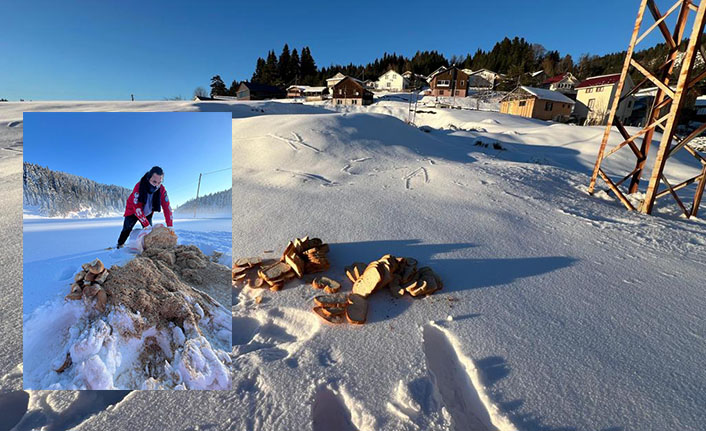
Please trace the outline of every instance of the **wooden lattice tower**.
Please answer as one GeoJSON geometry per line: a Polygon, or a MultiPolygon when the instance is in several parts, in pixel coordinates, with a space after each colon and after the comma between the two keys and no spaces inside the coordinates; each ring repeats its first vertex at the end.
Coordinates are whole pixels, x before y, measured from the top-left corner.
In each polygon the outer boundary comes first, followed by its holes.
{"type": "Polygon", "coordinates": [[[608,187],[629,210],[639,210],[650,215],[657,199],[671,194],[687,218],[697,215],[706,182],[706,158],[687,144],[706,130],[706,123],[685,137],[676,136],[675,132],[687,92],[706,76],[706,70],[692,77],[697,53],[701,53],[702,59],[706,59],[706,53],[701,45],[706,11],[706,0],[701,0],[698,5],[692,0],[677,0],[663,15],[653,0],[642,0],[640,6],[618,85],[610,111],[607,124],[589,186],[589,193],[594,194],[598,176],[605,181],[608,187]],[[656,85],[656,94],[645,127],[631,136],[616,115],[621,101],[629,97],[647,83],[656,85]],[[653,73],[633,58],[636,45],[655,29],[659,30],[669,47],[667,58],[653,73]],[[677,184],[671,184],[664,174],[665,165],[670,158],[680,150],[688,151],[700,165],[701,173],[677,184]],[[628,194],[637,192],[656,128],[663,132],[644,200],[639,208],[634,207],[619,187],[629,179],[628,194]],[[636,158],[635,168],[617,181],[611,180],[601,167],[604,160],[626,146],[630,149],[636,158]],[[676,191],[695,183],[696,187],[691,208],[687,208],[676,191]],[[632,67],[645,77],[626,94],[622,93],[632,67]],[[624,140],[606,152],[606,147],[614,125],[624,140]],[[640,35],[640,30],[646,11],[654,17],[654,23],[640,35]],[[689,24],[691,29],[686,50],[680,54],[679,47],[689,24]],[[676,87],[670,81],[679,58],[681,59],[676,87]],[[665,19],[676,12],[678,14],[674,28],[670,30],[665,19]],[[640,137],[642,141],[639,148],[637,144],[640,137]],[[666,187],[659,191],[661,183],[666,187]]]}

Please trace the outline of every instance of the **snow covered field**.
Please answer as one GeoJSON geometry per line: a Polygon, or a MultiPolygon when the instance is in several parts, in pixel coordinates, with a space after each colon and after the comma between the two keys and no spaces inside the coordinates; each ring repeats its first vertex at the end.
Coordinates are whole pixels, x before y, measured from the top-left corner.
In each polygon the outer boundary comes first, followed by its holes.
{"type": "MultiPolygon", "coordinates": [[[[406,125],[407,102],[384,99],[373,105],[332,112],[327,105],[268,102],[41,103],[5,104],[0,107],[0,234],[3,295],[1,404],[21,413],[6,416],[18,429],[74,427],[81,430],[135,427],[146,429],[402,430],[451,429],[585,430],[704,429],[706,373],[701,359],[706,353],[704,270],[706,263],[706,222],[680,219],[669,200],[652,216],[630,213],[602,192],[593,198],[585,193],[603,128],[553,124],[490,112],[428,108],[416,118],[417,128],[406,125]],[[224,110],[233,112],[233,248],[235,257],[281,252],[287,241],[302,235],[318,236],[331,245],[329,276],[343,280],[343,267],[355,261],[371,261],[387,253],[413,257],[442,276],[446,288],[424,299],[393,299],[383,292],[372,295],[367,325],[328,326],[311,312],[312,287],[293,281],[281,291],[233,290],[232,392],[60,392],[22,391],[21,326],[21,111],[57,110],[224,110]]],[[[679,157],[666,174],[681,179],[697,170],[679,157]]],[[[629,159],[616,157],[611,168],[629,171],[629,159]]]]}

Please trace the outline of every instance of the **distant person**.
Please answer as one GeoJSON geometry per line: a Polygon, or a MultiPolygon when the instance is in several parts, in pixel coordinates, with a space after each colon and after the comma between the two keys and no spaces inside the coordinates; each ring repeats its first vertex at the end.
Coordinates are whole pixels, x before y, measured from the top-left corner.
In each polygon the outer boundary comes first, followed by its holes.
{"type": "Polygon", "coordinates": [[[161,212],[162,208],[164,209],[164,216],[168,227],[172,228],[172,212],[166,190],[162,183],[164,176],[163,170],[158,166],[154,166],[145,174],[135,186],[127,201],[123,227],[118,240],[117,248],[122,248],[129,235],[138,220],[144,228],[152,225],[152,217],[155,212],[161,212]]]}

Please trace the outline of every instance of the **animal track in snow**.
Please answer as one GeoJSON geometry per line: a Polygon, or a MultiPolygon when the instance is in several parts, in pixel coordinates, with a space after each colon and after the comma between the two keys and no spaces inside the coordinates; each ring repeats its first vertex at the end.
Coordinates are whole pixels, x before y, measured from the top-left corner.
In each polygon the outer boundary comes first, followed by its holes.
{"type": "Polygon", "coordinates": [[[316,390],[312,410],[312,419],[313,431],[329,431],[333,430],[340,431],[357,431],[357,429],[351,420],[351,412],[341,397],[328,387],[321,385],[316,390]]]}
{"type": "Polygon", "coordinates": [[[452,419],[452,429],[458,431],[464,430],[475,431],[490,431],[511,430],[515,429],[505,418],[495,413],[496,409],[482,390],[474,363],[460,353],[459,347],[449,336],[445,330],[433,323],[428,323],[423,330],[423,349],[430,378],[452,419]]]}
{"type": "Polygon", "coordinates": [[[337,182],[329,180],[326,178],[320,175],[302,172],[292,171],[276,168],[275,171],[280,172],[289,173],[296,177],[302,178],[306,181],[312,180],[320,182],[322,186],[328,187],[340,185],[337,182]]]}
{"type": "Polygon", "coordinates": [[[425,184],[431,182],[427,170],[423,167],[419,167],[405,176],[403,179],[405,182],[405,188],[409,190],[412,189],[411,184],[412,179],[416,177],[422,177],[425,184]]]}
{"type": "Polygon", "coordinates": [[[350,175],[359,175],[356,173],[350,172],[350,169],[354,166],[351,164],[356,163],[360,163],[371,159],[371,157],[363,157],[361,158],[353,159],[341,169],[341,172],[344,172],[350,175]]]}
{"type": "Polygon", "coordinates": [[[293,138],[288,138],[273,134],[267,134],[271,137],[285,142],[295,151],[299,151],[298,144],[313,151],[318,153],[322,151],[315,147],[304,142],[300,135],[292,131],[293,138]]]}

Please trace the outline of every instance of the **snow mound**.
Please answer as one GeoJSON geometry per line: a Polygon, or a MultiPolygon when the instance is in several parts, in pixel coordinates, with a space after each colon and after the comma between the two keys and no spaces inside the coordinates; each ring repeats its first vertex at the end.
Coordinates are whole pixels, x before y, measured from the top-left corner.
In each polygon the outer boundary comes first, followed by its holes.
{"type": "Polygon", "coordinates": [[[29,365],[25,371],[25,387],[33,389],[207,389],[228,390],[232,384],[228,367],[230,363],[231,323],[229,311],[209,295],[191,286],[197,284],[221,291],[225,297],[230,288],[228,267],[211,262],[196,246],[179,246],[172,248],[152,248],[121,266],[113,265],[103,286],[108,295],[107,315],[99,312],[87,301],[55,302],[34,312],[26,323],[26,334],[30,344],[25,347],[25,358],[29,365]],[[52,361],[42,360],[48,356],[52,361]]]}

